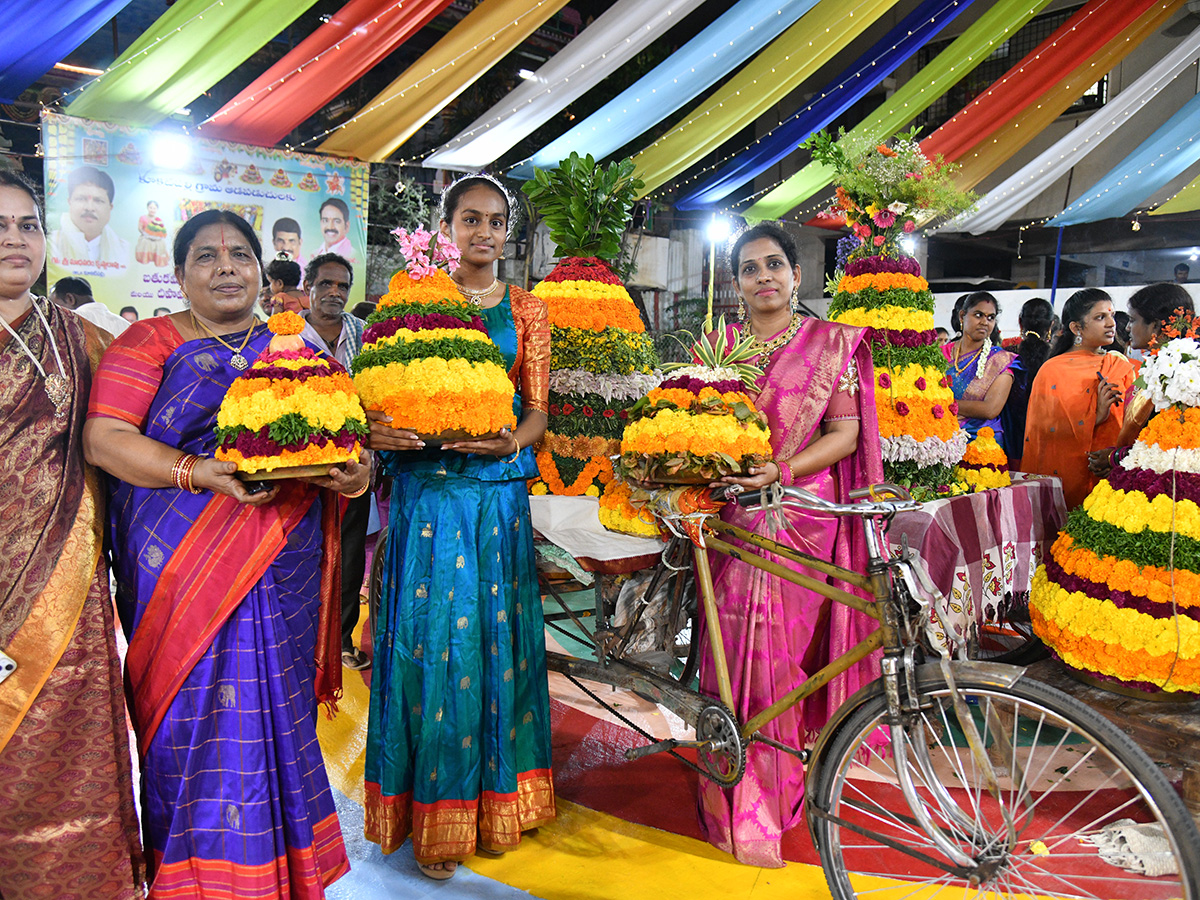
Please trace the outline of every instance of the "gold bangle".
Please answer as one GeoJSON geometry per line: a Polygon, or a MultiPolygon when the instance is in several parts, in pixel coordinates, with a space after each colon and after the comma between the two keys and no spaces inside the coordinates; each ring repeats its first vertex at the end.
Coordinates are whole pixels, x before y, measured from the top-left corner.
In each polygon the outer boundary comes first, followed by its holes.
{"type": "Polygon", "coordinates": [[[363,496],[370,488],[370,480],[369,478],[367,484],[358,490],[352,493],[344,493],[343,496],[348,499],[354,499],[363,496]]]}
{"type": "Polygon", "coordinates": [[[519,442],[514,433],[512,435],[516,449],[510,459],[504,460],[505,464],[511,465],[516,463],[519,457],[521,448],[519,442]]]}

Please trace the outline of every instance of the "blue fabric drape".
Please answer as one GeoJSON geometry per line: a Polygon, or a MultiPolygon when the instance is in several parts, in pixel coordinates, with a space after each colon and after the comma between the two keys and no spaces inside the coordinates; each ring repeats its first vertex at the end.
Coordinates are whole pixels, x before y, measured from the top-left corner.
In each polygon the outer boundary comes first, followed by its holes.
{"type": "Polygon", "coordinates": [[[675,203],[677,209],[696,209],[718,202],[740,186],[791,154],[808,136],[826,127],[871,90],[968,7],[974,0],[925,0],[850,66],[818,92],[815,99],[768,135],[731,160],[715,174],[702,182],[675,203]]]}
{"type": "Polygon", "coordinates": [[[27,0],[19,4],[6,4],[5,26],[0,32],[0,102],[13,102],[30,84],[64,58],[127,5],[131,0],[27,0]]]}
{"type": "Polygon", "coordinates": [[[817,4],[818,0],[741,0],[661,64],[576,126],[512,169],[509,174],[515,178],[532,179],[534,168],[552,168],[574,151],[601,159],[612,153],[685,104],[767,45],[817,4]]]}
{"type": "Polygon", "coordinates": [[[1197,94],[1131,153],[1082,196],[1046,223],[1046,227],[1059,227],[1124,216],[1200,159],[1200,94],[1197,94]]]}

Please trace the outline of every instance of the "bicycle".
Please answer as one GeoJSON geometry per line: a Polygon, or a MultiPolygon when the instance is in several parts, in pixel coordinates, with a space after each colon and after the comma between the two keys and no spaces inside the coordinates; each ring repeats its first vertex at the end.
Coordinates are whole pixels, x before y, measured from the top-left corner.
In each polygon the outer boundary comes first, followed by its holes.
{"type": "MultiPolygon", "coordinates": [[[[835,504],[795,488],[779,488],[774,501],[828,515],[858,517],[863,525],[869,557],[867,572],[855,572],[807,555],[719,519],[714,508],[697,510],[684,489],[655,492],[655,515],[680,538],[691,542],[700,602],[705,612],[719,697],[703,695],[675,677],[619,655],[623,635],[598,627],[595,661],[548,652],[549,669],[561,672],[603,704],[581,679],[630,688],[668,707],[696,729],[695,741],[655,740],[606,703],[608,709],[652,742],[625,752],[630,760],[668,751],[719,784],[732,787],[744,774],[747,745],[756,741],[798,757],[807,765],[805,807],[808,826],[834,898],[855,898],[860,887],[873,895],[910,897],[925,884],[936,894],[950,885],[966,895],[1200,899],[1200,833],[1165,774],[1115,725],[1071,697],[1028,678],[1024,668],[992,662],[940,660],[926,663],[919,634],[936,593],[915,551],[904,545],[896,556],[887,553],[886,526],[897,512],[917,508],[905,490],[889,484],[852,493],[853,503],[835,504]],[[717,616],[707,551],[721,552],[858,610],[879,624],[865,640],[744,722],[737,718],[717,616]],[[882,649],[881,676],[850,697],[834,714],[810,749],[786,746],[760,733],[763,726],[878,649],[882,649]],[[1165,851],[1151,862],[1175,874],[1138,874],[1101,862],[1096,843],[1120,843],[1124,819],[1155,826],[1165,851]],[[827,583],[831,577],[867,592],[871,601],[827,583]],[[814,574],[782,565],[762,554],[773,554],[814,574]],[[886,732],[886,751],[875,747],[876,729],[886,732]],[[685,747],[696,750],[698,765],[676,752],[685,747]],[[901,873],[906,881],[875,883],[872,876],[894,880],[901,873]]],[[[761,505],[761,491],[735,497],[744,506],[761,505]]]]}

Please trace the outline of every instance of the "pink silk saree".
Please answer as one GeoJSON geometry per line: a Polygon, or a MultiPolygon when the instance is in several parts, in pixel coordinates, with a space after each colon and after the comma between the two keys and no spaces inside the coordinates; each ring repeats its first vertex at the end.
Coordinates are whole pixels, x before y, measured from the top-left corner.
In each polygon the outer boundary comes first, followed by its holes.
{"type": "MultiPolygon", "coordinates": [[[[862,640],[874,628],[871,618],[725,555],[710,556],[721,628],[738,717],[743,721],[774,702],[828,662],[862,640]]],[[[852,358],[857,365],[858,381],[840,395],[838,407],[855,410],[861,423],[856,451],[829,469],[795,480],[795,486],[843,503],[853,488],[882,480],[882,461],[873,391],[873,365],[863,329],[808,319],[790,343],[776,352],[766,368],[756,406],[768,415],[773,451],[778,458],[792,457],[821,435],[821,424],[852,358]]],[[[795,757],[756,743],[749,747],[745,777],[731,790],[701,778],[699,796],[699,818],[709,841],[744,863],[768,867],[782,867],[781,837],[801,816],[804,768],[795,757]]],[[[725,520],[811,555],[862,571],[867,561],[860,523],[787,509],[788,528],[771,534],[765,512],[744,510],[731,502],[721,513],[725,520]]],[[[846,698],[877,675],[877,654],[873,654],[805,702],[765,726],[763,734],[798,749],[814,739],[831,714],[846,698]]],[[[717,681],[705,627],[700,666],[701,691],[717,697],[717,681]]]]}

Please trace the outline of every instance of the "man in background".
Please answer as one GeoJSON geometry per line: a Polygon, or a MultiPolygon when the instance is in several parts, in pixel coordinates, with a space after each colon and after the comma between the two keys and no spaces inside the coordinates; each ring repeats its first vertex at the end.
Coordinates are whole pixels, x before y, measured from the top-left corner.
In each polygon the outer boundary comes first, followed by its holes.
{"type": "MultiPolygon", "coordinates": [[[[305,269],[304,288],[309,294],[309,308],[300,313],[308,322],[302,336],[311,346],[324,351],[349,371],[354,358],[361,352],[364,322],[345,311],[352,282],[352,267],[347,258],[327,252],[312,258],[305,269]]],[[[361,670],[370,666],[370,660],[353,644],[353,632],[359,618],[361,589],[365,572],[365,549],[374,494],[368,490],[364,495],[349,500],[342,520],[341,619],[342,662],[348,669],[361,670]]]]}
{"type": "Polygon", "coordinates": [[[290,259],[299,265],[302,270],[307,263],[302,255],[302,238],[301,227],[295,219],[288,217],[283,217],[275,221],[272,230],[272,242],[276,253],[287,253],[290,259]]]}
{"type": "Polygon", "coordinates": [[[1174,272],[1174,279],[1176,283],[1187,283],[1189,280],[1190,270],[1189,266],[1183,263],[1175,265],[1174,272]]]}
{"type": "Polygon", "coordinates": [[[340,255],[353,265],[356,261],[348,234],[349,211],[346,203],[338,198],[329,198],[320,206],[320,221],[324,242],[319,250],[320,254],[331,253],[340,255]]]}
{"type": "Polygon", "coordinates": [[[128,328],[130,323],[120,316],[111,312],[108,308],[94,299],[90,283],[81,277],[66,277],[59,280],[51,291],[51,300],[62,308],[73,310],[76,314],[116,337],[128,328]]]}
{"type": "Polygon", "coordinates": [[[81,166],[72,171],[68,179],[68,212],[61,216],[58,229],[52,237],[52,254],[61,264],[68,265],[90,262],[106,262],[128,267],[130,258],[130,244],[119,236],[109,224],[115,195],[115,185],[108,174],[92,166],[81,166]]]}

